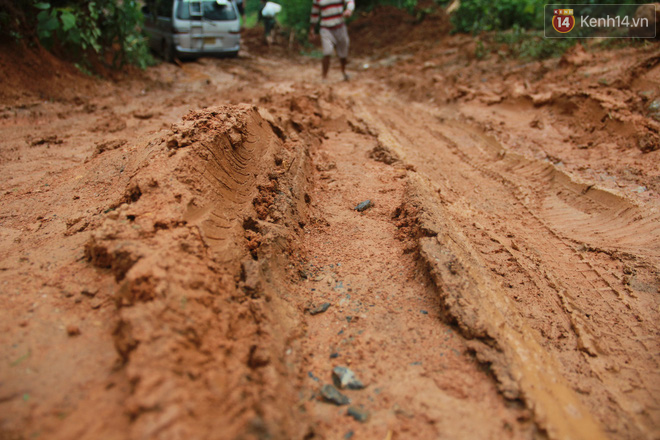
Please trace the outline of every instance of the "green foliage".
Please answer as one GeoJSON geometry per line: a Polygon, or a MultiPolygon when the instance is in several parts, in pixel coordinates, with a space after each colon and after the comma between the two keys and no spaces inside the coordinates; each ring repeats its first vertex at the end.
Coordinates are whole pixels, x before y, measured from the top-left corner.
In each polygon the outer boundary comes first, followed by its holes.
{"type": "MultiPolygon", "coordinates": [[[[461,32],[468,32],[476,34],[484,31],[505,30],[510,29],[516,26],[523,29],[532,29],[543,30],[544,4],[554,4],[546,0],[500,0],[496,1],[484,0],[461,0],[460,6],[451,19],[456,31],[461,32]]],[[[580,0],[580,4],[588,5],[605,4],[631,4],[641,3],[634,0],[580,0]]],[[[568,6],[572,2],[565,2],[563,6],[568,6]]],[[[583,11],[587,12],[591,9],[587,7],[583,11]]],[[[556,2],[558,6],[563,2],[556,2]]]]}
{"type": "MultiPolygon", "coordinates": [[[[500,0],[495,2],[487,0],[461,0],[460,6],[451,18],[455,31],[477,34],[484,32],[495,31],[493,38],[498,45],[506,44],[509,50],[499,53],[530,60],[537,60],[560,56],[579,40],[574,38],[560,39],[544,38],[544,5],[551,3],[545,0],[500,0]]],[[[605,4],[636,4],[635,0],[583,0],[579,3],[586,5],[605,4]]],[[[490,52],[479,39],[475,53],[476,57],[480,59],[486,57],[490,52]]],[[[582,10],[591,11],[591,5],[582,10]]],[[[584,37],[579,32],[576,36],[584,37]]]]}
{"type": "MultiPolygon", "coordinates": [[[[356,0],[356,9],[365,11],[369,11],[378,6],[393,6],[407,11],[412,14],[418,9],[419,0],[356,0]]],[[[446,6],[451,0],[433,0],[433,3],[437,6],[446,6]]]]}
{"type": "MultiPolygon", "coordinates": [[[[286,29],[294,30],[297,36],[301,40],[305,40],[308,34],[309,26],[310,13],[312,5],[312,0],[272,0],[282,5],[282,11],[277,17],[278,22],[286,29]]],[[[356,0],[356,11],[368,11],[377,6],[388,5],[407,10],[411,15],[417,11],[418,0],[356,0]]],[[[250,14],[253,10],[256,14],[261,6],[260,2],[251,1],[246,3],[246,15],[249,19],[245,21],[247,26],[251,25],[250,14]]],[[[435,4],[440,5],[446,5],[450,0],[434,0],[435,4]]]]}
{"type": "Polygon", "coordinates": [[[258,12],[249,13],[247,11],[243,20],[242,25],[246,28],[250,29],[256,26],[258,22],[258,12]]]}
{"type": "Polygon", "coordinates": [[[278,14],[278,20],[285,28],[294,30],[297,36],[300,40],[304,40],[308,32],[310,24],[310,13],[312,5],[312,0],[282,0],[279,2],[282,6],[282,10],[280,14],[278,14]]]}
{"type": "Polygon", "coordinates": [[[456,31],[477,33],[487,31],[509,29],[515,24],[523,28],[533,28],[543,16],[543,4],[538,0],[502,0],[495,2],[487,0],[462,0],[458,9],[452,17],[452,22],[456,31]]]}
{"type": "Polygon", "coordinates": [[[539,60],[561,56],[564,52],[575,44],[579,40],[573,39],[552,39],[544,38],[543,32],[537,31],[526,31],[516,25],[509,31],[496,33],[494,39],[498,45],[505,44],[508,46],[509,54],[514,57],[530,60],[539,60]]]}
{"type": "Polygon", "coordinates": [[[112,48],[113,59],[112,65],[117,67],[128,63],[142,68],[146,67],[154,62],[150,54],[146,37],[140,32],[144,19],[139,2],[135,0],[124,0],[120,3],[116,0],[104,0],[103,12],[99,17],[104,38],[100,39],[104,48],[112,48]]]}
{"type": "Polygon", "coordinates": [[[143,19],[138,0],[94,0],[90,1],[76,0],[28,0],[20,3],[10,11],[0,12],[0,24],[15,24],[8,32],[4,25],[0,30],[16,40],[27,37],[30,41],[36,39],[45,47],[73,61],[84,71],[91,71],[94,62],[118,68],[126,64],[132,64],[143,68],[153,62],[145,37],[141,31],[143,19]]]}
{"type": "Polygon", "coordinates": [[[87,49],[100,54],[102,48],[100,40],[101,32],[98,22],[99,13],[95,2],[90,2],[85,9],[77,5],[65,7],[52,7],[50,3],[39,2],[33,6],[40,11],[37,15],[36,31],[40,42],[47,48],[52,49],[55,44],[59,42],[66,51],[73,51],[74,58],[79,58],[87,49]]]}
{"type": "MultiPolygon", "coordinates": [[[[263,4],[260,0],[244,0],[244,4],[245,12],[246,17],[251,16],[251,15],[258,16],[258,13],[264,5],[263,4]]],[[[275,0],[276,3],[279,3],[279,0],[275,0]]]]}

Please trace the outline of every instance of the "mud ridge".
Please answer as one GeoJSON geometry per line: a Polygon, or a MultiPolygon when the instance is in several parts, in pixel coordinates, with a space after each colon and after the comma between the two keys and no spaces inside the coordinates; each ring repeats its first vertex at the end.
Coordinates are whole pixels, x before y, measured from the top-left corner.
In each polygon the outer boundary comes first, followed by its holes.
{"type": "Polygon", "coordinates": [[[86,256],[93,265],[112,272],[117,282],[114,300],[118,311],[114,339],[119,358],[117,375],[130,383],[126,412],[131,421],[128,438],[213,438],[221,432],[221,438],[300,438],[307,429],[296,413],[295,374],[284,361],[284,353],[299,331],[298,312],[281,300],[279,292],[286,279],[287,257],[300,224],[306,222],[305,179],[309,166],[302,144],[285,144],[256,108],[244,105],[216,107],[190,113],[151,149],[148,158],[129,184],[126,195],[86,244],[86,256]]]}
{"type": "Polygon", "coordinates": [[[497,283],[491,280],[485,264],[471,247],[467,239],[453,224],[439,203],[430,202],[437,199],[430,182],[417,175],[410,175],[406,196],[409,202],[419,213],[418,221],[423,229],[434,232],[433,237],[423,236],[418,239],[420,255],[427,265],[446,311],[466,337],[477,358],[493,372],[499,383],[500,392],[509,399],[521,399],[534,413],[536,423],[551,438],[581,438],[585,439],[606,438],[601,428],[561,376],[559,367],[538,341],[540,337],[518,316],[504,294],[498,291],[497,283]]]}

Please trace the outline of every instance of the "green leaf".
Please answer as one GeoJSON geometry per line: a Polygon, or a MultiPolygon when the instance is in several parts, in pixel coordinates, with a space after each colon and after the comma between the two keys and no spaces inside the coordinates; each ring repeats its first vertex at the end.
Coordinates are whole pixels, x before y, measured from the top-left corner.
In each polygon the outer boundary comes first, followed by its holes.
{"type": "Polygon", "coordinates": [[[47,31],[54,31],[58,29],[59,27],[59,22],[56,17],[49,17],[47,21],[43,22],[43,24],[41,24],[42,28],[47,31]]]}
{"type": "Polygon", "coordinates": [[[41,2],[43,3],[38,3],[33,6],[38,9],[45,10],[50,9],[51,5],[49,3],[41,2]]]}
{"type": "Polygon", "coordinates": [[[51,33],[47,31],[42,30],[38,30],[37,32],[39,40],[43,43],[42,44],[51,37],[51,33]]]}
{"type": "Polygon", "coordinates": [[[79,46],[81,42],[81,38],[80,31],[77,29],[72,29],[70,33],[69,31],[68,38],[74,45],[78,45],[79,46]]]}
{"type": "Polygon", "coordinates": [[[71,13],[67,11],[62,11],[60,18],[62,22],[62,30],[66,32],[75,27],[76,23],[76,17],[71,13]]]}

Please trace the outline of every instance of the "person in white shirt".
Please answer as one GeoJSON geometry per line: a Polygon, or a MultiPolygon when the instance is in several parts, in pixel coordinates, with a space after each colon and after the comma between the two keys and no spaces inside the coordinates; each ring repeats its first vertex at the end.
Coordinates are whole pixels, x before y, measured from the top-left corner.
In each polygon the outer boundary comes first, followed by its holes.
{"type": "Polygon", "coordinates": [[[265,33],[264,34],[264,39],[269,46],[272,42],[272,38],[270,34],[275,24],[275,18],[276,14],[280,12],[282,8],[279,4],[266,0],[262,0],[263,7],[260,11],[259,15],[261,20],[263,20],[265,33]]]}

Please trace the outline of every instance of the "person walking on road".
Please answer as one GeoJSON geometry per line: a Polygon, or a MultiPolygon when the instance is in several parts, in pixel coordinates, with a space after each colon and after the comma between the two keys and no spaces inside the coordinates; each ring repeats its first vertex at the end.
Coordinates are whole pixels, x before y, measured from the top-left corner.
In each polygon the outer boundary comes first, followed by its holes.
{"type": "Polygon", "coordinates": [[[344,80],[348,81],[349,77],[346,71],[347,58],[349,49],[349,37],[345,23],[345,19],[351,16],[355,8],[354,0],[313,0],[310,22],[310,40],[316,40],[315,28],[318,23],[320,26],[320,35],[323,53],[322,68],[322,79],[326,81],[330,63],[330,57],[335,49],[340,61],[341,69],[344,80]]]}
{"type": "Polygon", "coordinates": [[[266,0],[262,0],[263,6],[259,13],[259,19],[263,20],[264,26],[264,40],[268,46],[273,43],[273,37],[271,33],[276,23],[275,16],[280,12],[282,8],[279,4],[266,0]]]}

